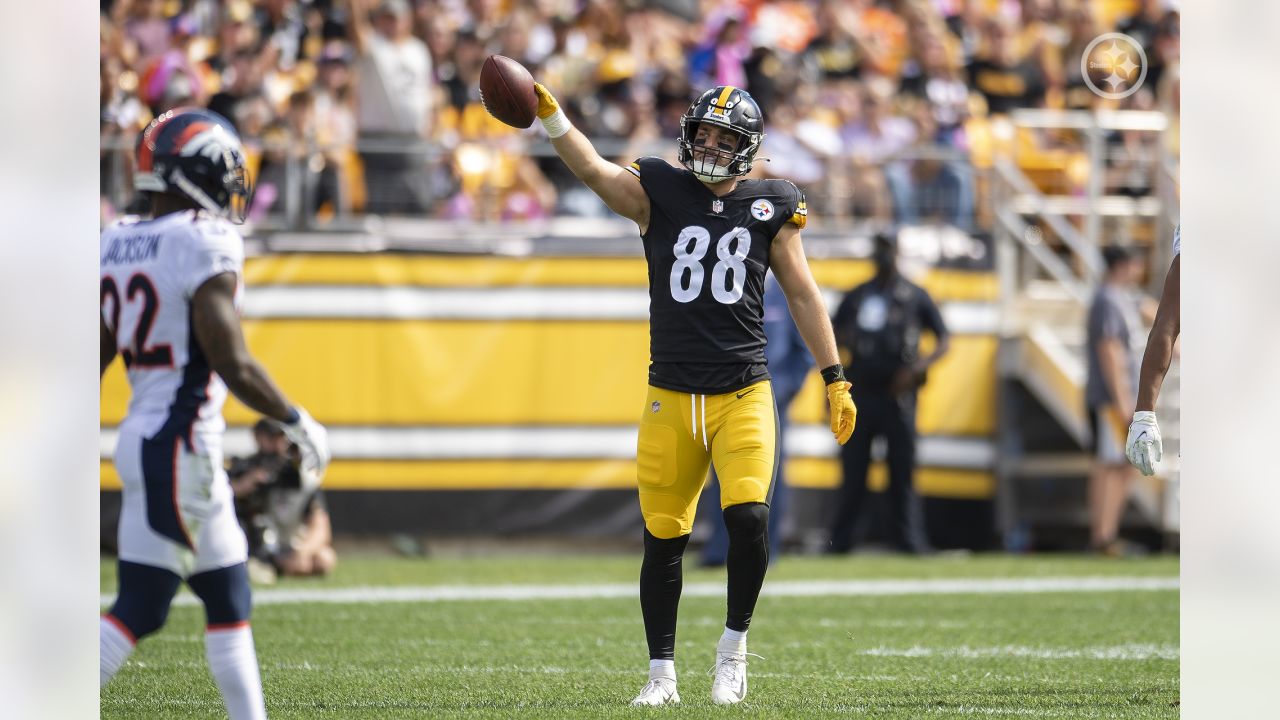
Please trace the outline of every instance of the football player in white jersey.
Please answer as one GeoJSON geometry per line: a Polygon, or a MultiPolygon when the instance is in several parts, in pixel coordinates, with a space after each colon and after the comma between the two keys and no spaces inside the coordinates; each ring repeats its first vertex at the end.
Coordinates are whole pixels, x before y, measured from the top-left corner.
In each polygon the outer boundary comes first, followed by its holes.
{"type": "Polygon", "coordinates": [[[1155,403],[1172,359],[1174,345],[1180,333],[1180,225],[1175,230],[1173,245],[1173,259],[1167,273],[1158,310],[1142,360],[1134,415],[1129,429],[1126,446],[1126,455],[1132,465],[1146,476],[1154,475],[1156,465],[1162,458],[1162,441],[1154,410],[1155,403]]]}
{"type": "Polygon", "coordinates": [[[249,407],[278,421],[300,450],[303,482],[318,485],[329,459],[326,431],[304,411],[290,404],[246,348],[239,321],[244,241],[230,221],[242,222],[250,195],[240,142],[228,120],[200,108],[179,108],[160,115],[142,132],[137,147],[136,189],[151,193],[151,219],[125,218],[102,232],[100,260],[100,375],[119,354],[123,358],[133,397],[120,428],[114,459],[123,487],[119,535],[119,587],[116,601],[100,622],[100,685],[105,685],[123,664],[138,640],[163,626],[173,597],[183,580],[203,602],[207,617],[206,656],[232,720],[266,717],[258,665],[249,624],[250,606],[246,540],[234,517],[231,489],[223,467],[221,410],[228,389],[249,407]]]}

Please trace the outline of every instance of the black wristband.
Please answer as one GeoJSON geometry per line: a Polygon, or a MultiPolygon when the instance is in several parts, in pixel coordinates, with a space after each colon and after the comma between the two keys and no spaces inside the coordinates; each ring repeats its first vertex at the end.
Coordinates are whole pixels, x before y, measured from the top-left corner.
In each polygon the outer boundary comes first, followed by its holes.
{"type": "Polygon", "coordinates": [[[283,422],[287,425],[292,425],[296,423],[301,419],[301,415],[296,407],[289,407],[289,414],[283,422]]]}
{"type": "Polygon", "coordinates": [[[820,371],[825,385],[829,385],[835,382],[841,381],[845,381],[845,378],[842,365],[839,362],[829,367],[825,368],[820,371]]]}

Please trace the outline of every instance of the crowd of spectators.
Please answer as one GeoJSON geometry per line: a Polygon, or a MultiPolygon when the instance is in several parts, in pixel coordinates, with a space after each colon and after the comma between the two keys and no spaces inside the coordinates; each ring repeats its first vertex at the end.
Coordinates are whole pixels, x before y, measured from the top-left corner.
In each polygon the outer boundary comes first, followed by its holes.
{"type": "MultiPolygon", "coordinates": [[[[679,118],[697,92],[720,83],[747,87],[765,111],[767,136],[757,172],[792,179],[808,191],[814,216],[862,217],[901,222],[940,220],[965,228],[975,223],[976,170],[989,165],[993,153],[1016,144],[1020,158],[1068,189],[1082,186],[1079,139],[1051,131],[1019,138],[1001,118],[1017,107],[1162,109],[1176,119],[1178,100],[1179,15],[1168,0],[429,0],[101,0],[101,115],[104,218],[128,205],[128,154],[138,131],[157,113],[182,105],[205,105],[230,118],[242,135],[258,187],[251,218],[280,212],[291,203],[316,222],[351,212],[397,213],[446,218],[527,219],[558,215],[607,215],[607,211],[542,144],[541,128],[514,130],[489,117],[479,102],[478,77],[485,56],[495,52],[515,58],[557,94],[571,119],[608,156],[626,162],[641,154],[674,155],[679,118]],[[1087,89],[1078,58],[1092,40],[1107,31],[1123,31],[1142,42],[1150,65],[1144,88],[1124,100],[1106,100],[1087,89]]],[[[1156,139],[1117,133],[1111,146],[1137,157],[1156,139]]],[[[1142,173],[1122,171],[1111,182],[1143,193],[1142,173]]]]}

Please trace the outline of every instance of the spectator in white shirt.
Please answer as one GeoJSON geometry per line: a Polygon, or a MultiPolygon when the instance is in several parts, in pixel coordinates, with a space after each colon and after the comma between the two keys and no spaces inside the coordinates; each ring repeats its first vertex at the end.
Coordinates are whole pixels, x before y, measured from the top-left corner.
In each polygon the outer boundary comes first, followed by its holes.
{"type": "Polygon", "coordinates": [[[432,63],[427,46],[412,34],[410,9],[406,0],[384,0],[377,6],[370,24],[367,0],[352,0],[348,28],[357,56],[357,119],[368,194],[367,211],[375,213],[422,213],[428,208],[431,198],[423,141],[430,135],[432,63]]]}

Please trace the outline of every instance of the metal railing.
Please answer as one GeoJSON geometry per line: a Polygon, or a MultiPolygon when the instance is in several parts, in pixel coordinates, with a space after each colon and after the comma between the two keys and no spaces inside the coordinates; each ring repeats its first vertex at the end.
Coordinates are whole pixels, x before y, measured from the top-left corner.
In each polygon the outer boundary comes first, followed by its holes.
{"type": "MultiPolygon", "coordinates": [[[[544,170],[559,200],[549,214],[560,216],[610,217],[609,210],[558,162],[554,148],[545,139],[511,136],[490,142],[466,142],[450,147],[434,142],[364,137],[353,148],[331,148],[277,134],[271,139],[246,141],[259,192],[250,227],[260,231],[357,230],[366,216],[403,216],[459,219],[459,205],[485,206],[498,201],[505,189],[495,186],[495,175],[510,183],[511,162],[530,157],[544,170]]],[[[942,222],[973,230],[983,171],[974,167],[964,152],[948,147],[912,146],[873,164],[844,155],[811,155],[807,177],[795,179],[806,192],[812,223],[826,228],[942,222]],[[821,170],[816,178],[811,174],[814,166],[821,170]]],[[[102,138],[102,197],[109,212],[120,213],[136,198],[131,188],[133,141],[119,135],[102,138]]],[[[605,139],[593,142],[600,155],[623,164],[646,155],[671,156],[674,140],[638,142],[605,139]]],[[[758,161],[766,175],[772,166],[758,161]]]]}
{"type": "MultiPolygon", "coordinates": [[[[1084,195],[1054,194],[1041,190],[1022,170],[1016,157],[1000,157],[994,162],[990,195],[996,247],[1006,258],[999,260],[1002,294],[1009,299],[1020,296],[1033,280],[1052,280],[1082,307],[1104,271],[1100,246],[1125,240],[1118,231],[1104,233],[1104,220],[1148,219],[1155,223],[1158,237],[1170,237],[1177,213],[1176,160],[1160,150],[1150,157],[1135,157],[1107,148],[1108,135],[1119,132],[1164,133],[1170,126],[1164,113],[1143,111],[1059,111],[1017,110],[1010,117],[1015,130],[1076,132],[1082,135],[1087,167],[1084,195]],[[1140,180],[1154,192],[1138,197],[1120,192],[1107,193],[1106,176],[1121,162],[1135,164],[1140,180]]],[[[1162,268],[1160,261],[1165,243],[1155,241],[1152,268],[1162,268]]]]}
{"type": "MultiPolygon", "coordinates": [[[[1119,160],[1132,160],[1150,175],[1154,175],[1159,156],[1129,158],[1126,153],[1109,151],[1107,141],[1110,134],[1129,132],[1158,135],[1169,128],[1168,118],[1164,112],[1127,110],[1069,111],[1033,109],[1018,109],[1010,115],[1015,129],[1073,132],[1081,136],[1089,164],[1085,196],[1081,198],[1056,197],[1051,199],[1067,203],[1062,214],[1082,216],[1084,228],[1083,235],[1095,246],[1102,244],[1102,221],[1105,216],[1156,216],[1159,212],[1159,205],[1122,195],[1107,195],[1105,191],[1107,172],[1119,160]]],[[[1152,176],[1148,185],[1155,184],[1152,176]]]]}

